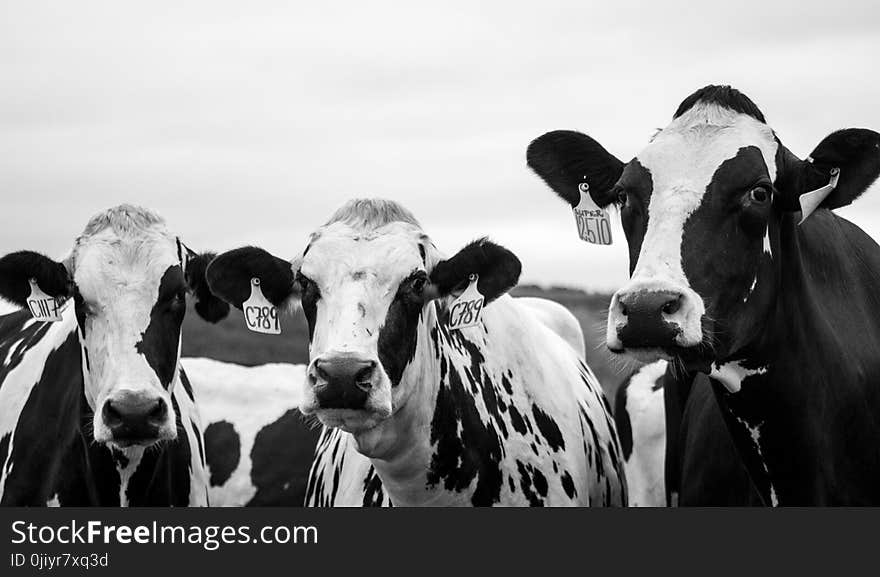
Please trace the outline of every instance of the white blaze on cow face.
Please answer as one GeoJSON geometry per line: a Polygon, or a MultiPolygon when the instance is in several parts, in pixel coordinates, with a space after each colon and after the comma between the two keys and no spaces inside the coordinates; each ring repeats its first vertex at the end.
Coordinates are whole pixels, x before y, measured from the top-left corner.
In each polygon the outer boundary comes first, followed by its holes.
{"type": "Polygon", "coordinates": [[[177,379],[177,364],[180,348],[180,326],[185,310],[184,295],[185,287],[180,254],[184,250],[166,229],[162,220],[152,212],[132,207],[120,207],[101,214],[92,219],[65,264],[76,285],[75,305],[83,350],[85,396],[94,413],[93,429],[95,441],[123,447],[176,438],[175,414],[171,403],[172,385],[177,379]]]}
{"type": "Polygon", "coordinates": [[[398,353],[415,344],[415,334],[408,334],[413,318],[417,321],[423,302],[406,292],[415,279],[426,280],[429,271],[419,247],[424,245],[425,235],[417,225],[397,220],[374,228],[334,221],[316,232],[302,260],[298,276],[303,285],[302,304],[312,330],[307,384],[301,409],[304,414],[315,413],[324,425],[342,428],[350,432],[361,432],[372,428],[389,417],[409,393],[392,380],[400,378],[400,366],[388,366],[392,361],[399,364],[398,353]],[[393,349],[382,351],[380,346],[393,349]]]}
{"type": "Polygon", "coordinates": [[[607,347],[616,352],[626,352],[647,362],[664,354],[653,348],[626,348],[618,333],[628,324],[626,301],[648,294],[668,295],[666,303],[660,301],[662,319],[676,331],[675,346],[693,347],[701,344],[704,337],[701,321],[707,309],[703,297],[692,288],[692,279],[687,278],[682,258],[685,226],[688,220],[700,207],[716,172],[725,161],[734,158],[745,147],[755,147],[760,150],[770,182],[776,179],[776,153],[778,144],[772,131],[767,125],[750,116],[713,104],[697,103],[655,136],[651,142],[635,159],[650,175],[652,185],[647,210],[647,227],[630,281],[614,295],[610,304],[606,338],[607,347]]]}

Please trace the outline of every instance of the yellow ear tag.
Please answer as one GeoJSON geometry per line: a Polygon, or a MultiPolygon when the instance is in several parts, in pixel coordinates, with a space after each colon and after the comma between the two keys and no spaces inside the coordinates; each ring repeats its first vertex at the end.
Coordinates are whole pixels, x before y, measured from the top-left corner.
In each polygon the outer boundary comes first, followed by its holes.
{"type": "Polygon", "coordinates": [[[38,321],[47,322],[57,322],[63,320],[60,312],[60,308],[64,301],[60,299],[50,296],[43,292],[38,285],[36,279],[32,278],[29,280],[31,292],[26,301],[33,318],[38,321]]]}
{"type": "Polygon", "coordinates": [[[598,207],[589,194],[589,183],[583,182],[578,187],[580,194],[580,200],[577,206],[573,208],[579,235],[581,239],[592,244],[607,245],[612,244],[610,216],[607,210],[598,207]]]}
{"type": "Polygon", "coordinates": [[[257,278],[251,278],[251,294],[248,300],[243,303],[242,307],[247,327],[250,331],[266,334],[280,334],[281,330],[280,321],[277,308],[266,299],[260,287],[260,280],[257,278]]]}
{"type": "Polygon", "coordinates": [[[478,275],[472,273],[469,278],[470,283],[463,293],[456,299],[450,308],[449,319],[449,329],[456,330],[476,326],[479,324],[484,302],[484,297],[480,293],[477,287],[478,275]]]}

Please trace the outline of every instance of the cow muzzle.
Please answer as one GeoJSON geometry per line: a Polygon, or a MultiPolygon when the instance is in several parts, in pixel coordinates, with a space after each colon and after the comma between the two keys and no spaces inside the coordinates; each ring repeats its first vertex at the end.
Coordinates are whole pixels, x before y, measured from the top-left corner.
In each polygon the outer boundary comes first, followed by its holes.
{"type": "Polygon", "coordinates": [[[349,352],[336,352],[322,355],[313,360],[309,367],[307,375],[308,384],[311,394],[307,394],[301,409],[304,414],[316,413],[319,419],[327,426],[337,426],[351,430],[374,426],[378,421],[388,417],[391,411],[390,402],[390,395],[385,385],[388,379],[377,360],[361,354],[349,352]]]}
{"type": "Polygon", "coordinates": [[[625,288],[615,293],[610,304],[606,340],[607,347],[614,353],[624,353],[643,361],[651,361],[670,356],[670,352],[699,346],[703,339],[701,322],[704,310],[702,300],[692,289],[675,287],[647,287],[638,285],[631,288],[625,288]]]}
{"type": "Polygon", "coordinates": [[[152,393],[123,390],[108,397],[103,404],[100,413],[104,435],[96,435],[96,439],[112,443],[121,447],[142,446],[149,446],[159,441],[176,438],[174,420],[167,401],[160,396],[152,393]]]}

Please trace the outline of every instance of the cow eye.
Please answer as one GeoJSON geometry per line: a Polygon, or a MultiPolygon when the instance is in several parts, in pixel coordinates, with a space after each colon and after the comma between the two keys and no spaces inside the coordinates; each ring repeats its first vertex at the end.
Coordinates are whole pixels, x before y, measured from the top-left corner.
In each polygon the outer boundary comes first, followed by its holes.
{"type": "Polygon", "coordinates": [[[426,278],[422,277],[416,277],[412,283],[412,288],[413,292],[417,295],[421,295],[423,293],[426,282],[426,278]]]}
{"type": "Polygon", "coordinates": [[[625,189],[619,189],[617,193],[617,202],[621,208],[627,205],[628,196],[625,189]]]}
{"type": "Polygon", "coordinates": [[[769,201],[771,195],[770,191],[767,187],[763,186],[758,186],[750,190],[749,196],[751,201],[757,204],[763,204],[769,201]]]}

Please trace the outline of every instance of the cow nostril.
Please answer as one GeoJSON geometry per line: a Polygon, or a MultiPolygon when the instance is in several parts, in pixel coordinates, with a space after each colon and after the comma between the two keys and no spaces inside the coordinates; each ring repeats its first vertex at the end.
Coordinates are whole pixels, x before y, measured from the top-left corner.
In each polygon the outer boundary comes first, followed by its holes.
{"type": "Polygon", "coordinates": [[[107,426],[112,427],[120,425],[122,421],[122,414],[114,407],[110,401],[106,401],[103,407],[102,414],[104,421],[107,426]]]}
{"type": "Polygon", "coordinates": [[[148,413],[148,419],[154,421],[160,421],[164,420],[167,414],[167,407],[165,403],[160,400],[157,400],[155,405],[148,413]]]}
{"type": "Polygon", "coordinates": [[[316,376],[320,379],[324,381],[330,380],[328,373],[323,369],[322,369],[320,365],[320,361],[316,361],[314,368],[316,376]]]}
{"type": "Polygon", "coordinates": [[[681,296],[678,296],[673,299],[665,303],[662,307],[662,312],[667,315],[672,315],[679,311],[681,307],[681,296]]]}
{"type": "Polygon", "coordinates": [[[356,386],[362,390],[367,391],[372,388],[372,378],[375,366],[375,362],[371,362],[368,366],[361,369],[354,375],[354,382],[356,386]]]}

